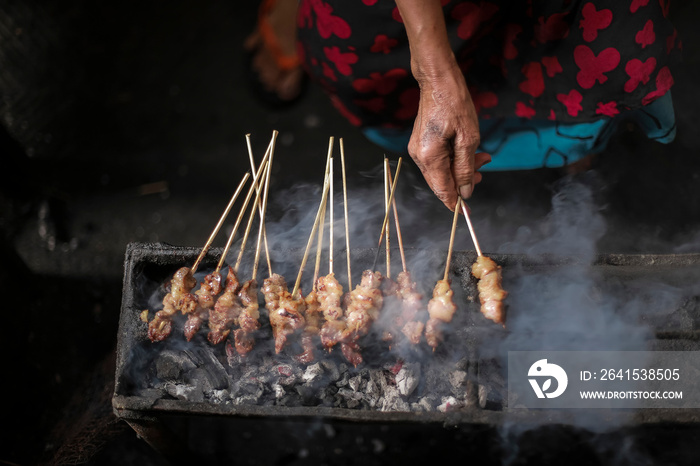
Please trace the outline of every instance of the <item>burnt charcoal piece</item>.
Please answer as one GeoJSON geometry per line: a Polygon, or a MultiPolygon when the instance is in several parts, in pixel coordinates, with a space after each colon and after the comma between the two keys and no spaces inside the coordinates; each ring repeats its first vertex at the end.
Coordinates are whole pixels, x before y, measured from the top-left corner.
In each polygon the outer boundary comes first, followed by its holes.
{"type": "Polygon", "coordinates": [[[410,396],[419,385],[421,372],[421,365],[418,363],[405,363],[396,375],[396,384],[401,395],[406,397],[410,396]]]}
{"type": "Polygon", "coordinates": [[[197,366],[191,359],[187,353],[168,350],[160,351],[160,353],[155,363],[156,369],[156,375],[159,379],[166,380],[179,380],[184,372],[187,372],[196,368],[197,366]]]}

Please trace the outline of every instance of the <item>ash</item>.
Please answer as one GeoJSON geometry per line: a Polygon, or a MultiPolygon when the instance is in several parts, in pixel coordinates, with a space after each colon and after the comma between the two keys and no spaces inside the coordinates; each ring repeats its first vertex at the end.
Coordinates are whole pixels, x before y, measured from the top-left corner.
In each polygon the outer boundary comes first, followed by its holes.
{"type": "Polygon", "coordinates": [[[139,348],[141,373],[132,377],[131,385],[133,394],[153,400],[165,399],[236,406],[245,405],[299,407],[313,406],[346,409],[404,412],[445,412],[478,405],[485,407],[483,388],[478,387],[477,363],[469,356],[469,349],[458,333],[446,335],[444,343],[434,352],[426,344],[414,346],[406,342],[390,348],[378,335],[370,334],[361,341],[364,362],[356,368],[348,364],[337,347],[331,353],[317,347],[315,362],[307,364],[298,363],[293,356],[301,352],[294,343],[280,354],[275,354],[269,329],[264,326],[258,336],[255,349],[244,359],[239,356],[229,342],[214,347],[207,342],[203,331],[189,343],[175,330],[167,341],[155,345],[144,341],[139,348]]]}

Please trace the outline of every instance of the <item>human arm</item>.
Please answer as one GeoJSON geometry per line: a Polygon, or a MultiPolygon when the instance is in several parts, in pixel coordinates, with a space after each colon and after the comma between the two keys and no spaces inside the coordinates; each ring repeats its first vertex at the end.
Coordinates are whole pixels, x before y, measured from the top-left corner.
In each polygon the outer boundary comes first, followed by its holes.
{"type": "Polygon", "coordinates": [[[465,198],[471,197],[474,185],[480,181],[481,175],[475,171],[490,160],[490,155],[483,153],[475,154],[480,142],[478,118],[462,72],[459,67],[449,43],[440,0],[395,0],[404,23],[410,46],[412,72],[420,87],[420,96],[418,112],[408,147],[409,153],[422,172],[427,182],[436,195],[450,210],[454,209],[458,194],[465,198]]]}

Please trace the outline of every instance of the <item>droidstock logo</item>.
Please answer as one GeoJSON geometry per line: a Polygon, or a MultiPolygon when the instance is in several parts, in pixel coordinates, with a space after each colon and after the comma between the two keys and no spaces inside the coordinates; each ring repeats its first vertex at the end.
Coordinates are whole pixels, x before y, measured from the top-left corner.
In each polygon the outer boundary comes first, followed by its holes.
{"type": "Polygon", "coordinates": [[[530,368],[528,372],[528,377],[537,377],[528,379],[535,393],[538,398],[555,398],[564,393],[568,383],[568,378],[566,373],[563,368],[558,365],[547,362],[547,359],[542,359],[535,362],[530,368]],[[557,383],[555,391],[548,391],[552,385],[552,379],[555,379],[557,383]],[[543,378],[542,385],[537,380],[543,378]]]}

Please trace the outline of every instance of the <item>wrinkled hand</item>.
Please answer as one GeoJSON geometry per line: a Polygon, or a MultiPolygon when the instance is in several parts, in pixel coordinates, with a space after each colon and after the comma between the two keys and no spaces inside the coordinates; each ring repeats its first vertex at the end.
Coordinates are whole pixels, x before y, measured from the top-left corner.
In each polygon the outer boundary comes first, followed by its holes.
{"type": "Polygon", "coordinates": [[[439,80],[421,84],[421,92],[418,112],[408,147],[409,153],[420,169],[428,184],[436,195],[450,210],[454,210],[458,195],[465,199],[470,197],[476,184],[481,181],[481,174],[476,171],[490,161],[492,157],[486,153],[476,153],[480,140],[478,117],[464,79],[461,73],[454,76],[441,77],[439,80]]]}

